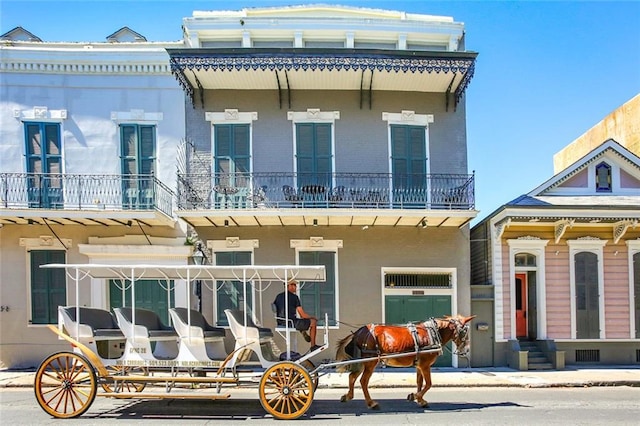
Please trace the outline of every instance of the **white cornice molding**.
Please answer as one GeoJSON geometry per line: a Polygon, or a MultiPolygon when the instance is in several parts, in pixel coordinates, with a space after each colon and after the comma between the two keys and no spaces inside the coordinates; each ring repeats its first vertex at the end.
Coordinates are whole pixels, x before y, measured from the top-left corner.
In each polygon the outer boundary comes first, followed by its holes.
{"type": "Polygon", "coordinates": [[[212,250],[213,252],[222,251],[252,251],[257,248],[259,248],[259,239],[241,239],[238,237],[228,237],[223,240],[211,240],[207,241],[207,248],[212,250]]]}
{"type": "Polygon", "coordinates": [[[133,109],[129,111],[111,111],[111,120],[115,122],[138,122],[142,121],[149,122],[158,122],[163,120],[163,113],[159,112],[146,112],[141,109],[133,109]]]}
{"type": "Polygon", "coordinates": [[[296,249],[301,249],[305,250],[312,249],[322,249],[334,251],[338,249],[343,247],[343,240],[324,240],[323,237],[311,237],[306,240],[298,239],[294,239],[290,240],[290,247],[296,249]]]}
{"type": "Polygon", "coordinates": [[[399,113],[395,113],[385,112],[382,113],[382,120],[388,122],[388,124],[405,124],[427,126],[434,121],[434,116],[431,114],[416,114],[415,111],[404,110],[399,113]]]}
{"type": "Polygon", "coordinates": [[[23,110],[18,109],[14,109],[14,118],[24,121],[32,120],[49,121],[59,122],[67,119],[67,109],[57,110],[50,110],[45,106],[35,106],[31,109],[27,109],[23,110]]]}
{"type": "Polygon", "coordinates": [[[240,112],[236,109],[225,109],[224,112],[205,112],[205,119],[213,124],[223,123],[246,124],[250,124],[258,119],[258,112],[240,112]]]}
{"type": "Polygon", "coordinates": [[[66,250],[72,247],[72,239],[61,239],[62,243],[58,239],[53,236],[49,236],[45,235],[37,238],[20,238],[19,243],[20,247],[26,247],[27,250],[44,249],[59,249],[66,250]]]}
{"type": "Polygon", "coordinates": [[[335,121],[340,119],[340,111],[322,111],[316,108],[310,108],[305,111],[300,112],[292,111],[288,111],[287,116],[288,120],[295,122],[321,122],[334,123],[335,121]]]}

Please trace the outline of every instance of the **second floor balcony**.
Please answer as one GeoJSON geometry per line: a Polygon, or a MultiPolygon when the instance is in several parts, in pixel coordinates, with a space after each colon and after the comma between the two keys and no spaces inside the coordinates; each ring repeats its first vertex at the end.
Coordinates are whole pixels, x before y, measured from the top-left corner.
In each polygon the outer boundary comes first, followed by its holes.
{"type": "Polygon", "coordinates": [[[378,173],[270,173],[210,173],[178,174],[177,201],[177,214],[193,225],[231,226],[289,224],[305,225],[310,224],[374,224],[423,226],[430,225],[461,226],[476,216],[474,196],[474,175],[462,174],[433,174],[405,175],[378,173]]]}
{"type": "Polygon", "coordinates": [[[173,215],[174,194],[169,188],[152,175],[113,175],[34,173],[0,173],[0,223],[12,224],[105,225],[131,225],[133,221],[151,226],[156,225],[170,225],[174,222],[173,215]]]}

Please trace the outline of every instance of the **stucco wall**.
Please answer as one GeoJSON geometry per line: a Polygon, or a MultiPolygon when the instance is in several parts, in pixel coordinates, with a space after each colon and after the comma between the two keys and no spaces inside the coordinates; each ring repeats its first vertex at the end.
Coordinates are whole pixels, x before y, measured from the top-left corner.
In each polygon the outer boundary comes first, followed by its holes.
{"type": "MultiPolygon", "coordinates": [[[[185,132],[184,93],[171,75],[151,76],[58,75],[27,73],[3,73],[0,90],[0,171],[5,172],[26,172],[25,155],[24,125],[20,119],[14,118],[14,111],[31,110],[39,105],[52,110],[66,110],[68,118],[61,120],[63,167],[64,173],[109,174],[119,175],[121,171],[119,126],[111,117],[112,112],[129,112],[133,110],[142,110],[146,113],[162,113],[162,119],[157,122],[156,171],[158,178],[175,191],[176,149],[185,132]]],[[[129,122],[142,123],[138,119],[129,122]]]]}
{"type": "Polygon", "coordinates": [[[204,110],[197,95],[195,106],[187,114],[187,137],[195,143],[199,150],[210,150],[211,138],[210,122],[205,121],[205,112],[220,112],[226,109],[237,109],[241,112],[258,112],[258,120],[253,122],[253,146],[254,172],[281,171],[293,171],[293,124],[287,117],[287,111],[305,111],[309,108],[318,108],[323,111],[340,111],[340,119],[335,121],[335,172],[372,173],[389,173],[388,137],[387,122],[382,120],[382,112],[399,113],[403,110],[411,110],[418,114],[434,114],[434,122],[429,125],[429,164],[431,173],[468,173],[467,166],[466,128],[464,104],[460,103],[456,112],[449,105],[449,112],[445,111],[445,99],[443,94],[433,94],[373,92],[373,105],[370,111],[366,102],[360,110],[360,93],[356,91],[293,91],[291,93],[291,107],[289,109],[285,92],[281,110],[278,101],[278,91],[205,91],[205,105],[204,110]]]}
{"type": "Polygon", "coordinates": [[[635,154],[640,156],[640,93],[608,115],[601,121],[559,152],[555,154],[553,158],[554,164],[554,173],[558,173],[581,158],[608,139],[613,139],[635,154]]]}

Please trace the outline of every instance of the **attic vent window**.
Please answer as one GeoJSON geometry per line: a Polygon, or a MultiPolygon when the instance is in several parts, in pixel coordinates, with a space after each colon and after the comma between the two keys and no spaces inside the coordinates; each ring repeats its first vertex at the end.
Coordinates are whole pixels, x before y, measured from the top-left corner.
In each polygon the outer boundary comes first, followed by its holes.
{"type": "Polygon", "coordinates": [[[611,166],[603,162],[597,165],[595,169],[596,173],[596,192],[612,192],[611,183],[611,166]]]}

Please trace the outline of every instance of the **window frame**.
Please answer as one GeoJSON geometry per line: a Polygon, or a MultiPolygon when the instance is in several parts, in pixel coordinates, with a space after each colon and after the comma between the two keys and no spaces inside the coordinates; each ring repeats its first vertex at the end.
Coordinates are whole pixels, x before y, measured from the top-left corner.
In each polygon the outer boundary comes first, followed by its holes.
{"type": "MultiPolygon", "coordinates": [[[[53,314],[49,313],[49,320],[51,320],[53,315],[54,321],[42,323],[40,322],[34,322],[33,304],[34,300],[33,293],[33,280],[32,271],[33,267],[32,256],[32,252],[36,251],[43,252],[62,252],[65,260],[61,263],[66,263],[67,255],[67,250],[59,243],[49,246],[39,246],[36,241],[21,241],[21,245],[26,245],[27,265],[26,294],[27,292],[27,321],[29,327],[41,327],[59,323],[57,311],[53,314]]],[[[69,285],[66,274],[64,269],[51,269],[45,270],[52,274],[58,272],[64,279],[64,299],[65,307],[69,302],[69,285]]],[[[51,293],[47,292],[48,296],[51,293]]]]}
{"type": "Polygon", "coordinates": [[[635,314],[635,303],[640,303],[640,286],[638,293],[635,293],[636,281],[640,279],[640,275],[635,277],[634,270],[634,256],[640,256],[640,240],[628,240],[626,242],[628,249],[628,259],[629,281],[629,300],[630,318],[629,322],[630,326],[629,335],[631,339],[640,339],[640,318],[637,318],[635,314]]]}
{"type": "MultiPolygon", "coordinates": [[[[334,317],[335,325],[329,325],[328,329],[339,329],[340,319],[340,308],[339,255],[338,250],[343,247],[343,240],[325,240],[321,237],[312,237],[307,240],[290,240],[290,247],[295,249],[295,265],[301,266],[299,252],[334,252],[334,296],[333,298],[335,318],[334,317]]],[[[318,317],[319,324],[324,324],[324,318],[318,317]]],[[[297,295],[300,297],[301,286],[297,290],[297,295]]],[[[314,313],[318,316],[322,316],[324,313],[314,313]]]]}

